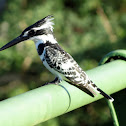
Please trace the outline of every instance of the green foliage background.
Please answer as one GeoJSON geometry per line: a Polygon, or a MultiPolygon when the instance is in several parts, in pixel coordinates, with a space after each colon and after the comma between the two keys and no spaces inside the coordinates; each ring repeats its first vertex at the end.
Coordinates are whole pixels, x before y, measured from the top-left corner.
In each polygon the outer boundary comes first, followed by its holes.
{"type": "MultiPolygon", "coordinates": [[[[99,61],[103,56],[109,52],[120,48],[125,49],[126,45],[126,0],[101,0],[103,1],[97,0],[37,0],[0,0],[0,47],[16,37],[27,27],[37,21],[50,14],[54,15],[55,19],[54,33],[57,40],[62,47],[74,57],[79,64],[84,70],[91,69],[97,66],[99,61]]],[[[37,53],[33,41],[26,41],[4,51],[0,52],[0,101],[5,99],[25,92],[35,88],[39,87],[46,82],[50,81],[55,77],[51,74],[50,74],[42,64],[40,59],[37,53]]],[[[113,126],[112,121],[107,104],[105,100],[101,100],[96,103],[96,102],[73,111],[68,113],[64,115],[53,119],[38,125],[37,126],[89,126],[113,126]]]]}

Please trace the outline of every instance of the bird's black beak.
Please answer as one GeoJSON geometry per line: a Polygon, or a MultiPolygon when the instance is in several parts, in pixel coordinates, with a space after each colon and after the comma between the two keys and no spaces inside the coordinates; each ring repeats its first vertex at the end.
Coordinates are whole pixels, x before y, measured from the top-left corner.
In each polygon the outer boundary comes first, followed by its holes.
{"type": "Polygon", "coordinates": [[[26,36],[23,36],[21,35],[19,36],[5,45],[4,46],[0,48],[0,51],[4,50],[12,46],[14,46],[14,45],[24,41],[28,39],[30,37],[26,36]]]}

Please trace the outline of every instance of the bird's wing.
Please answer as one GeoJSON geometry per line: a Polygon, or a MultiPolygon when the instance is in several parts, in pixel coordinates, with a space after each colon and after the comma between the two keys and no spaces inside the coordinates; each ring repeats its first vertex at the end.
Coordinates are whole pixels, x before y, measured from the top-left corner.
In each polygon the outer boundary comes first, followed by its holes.
{"type": "Polygon", "coordinates": [[[86,81],[89,81],[88,77],[85,72],[81,69],[77,63],[71,56],[71,55],[64,51],[59,45],[59,44],[52,44],[46,47],[45,57],[46,61],[50,67],[57,71],[61,74],[63,75],[69,80],[73,83],[78,85],[83,83],[84,84],[89,83],[86,81]]]}

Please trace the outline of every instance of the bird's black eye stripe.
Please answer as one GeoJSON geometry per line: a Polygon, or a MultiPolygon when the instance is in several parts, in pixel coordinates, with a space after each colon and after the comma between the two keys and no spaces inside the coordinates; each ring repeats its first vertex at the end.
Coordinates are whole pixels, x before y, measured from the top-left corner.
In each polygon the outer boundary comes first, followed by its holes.
{"type": "Polygon", "coordinates": [[[31,30],[28,32],[28,36],[35,36],[45,34],[44,30],[40,30],[34,31],[35,30],[31,30]]]}
{"type": "Polygon", "coordinates": [[[36,33],[36,35],[41,35],[45,34],[44,31],[45,30],[37,30],[36,33]]]}
{"type": "MultiPolygon", "coordinates": [[[[31,29],[33,30],[31,30],[28,32],[28,36],[32,37],[35,36],[41,35],[46,34],[44,35],[51,34],[53,33],[51,31],[47,29],[35,30],[31,29]]],[[[22,34],[23,34],[23,33],[22,32],[22,34]]]]}
{"type": "Polygon", "coordinates": [[[28,36],[34,36],[35,35],[35,31],[34,30],[31,30],[28,32],[28,36]]]}

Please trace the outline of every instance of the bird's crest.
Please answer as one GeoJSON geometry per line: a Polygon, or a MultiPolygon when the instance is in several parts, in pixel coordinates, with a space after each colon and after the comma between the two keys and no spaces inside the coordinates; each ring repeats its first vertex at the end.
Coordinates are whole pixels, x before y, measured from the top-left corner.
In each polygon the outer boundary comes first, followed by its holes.
{"type": "Polygon", "coordinates": [[[25,32],[31,29],[39,30],[42,29],[50,28],[53,33],[53,27],[54,23],[51,21],[54,19],[52,15],[49,15],[44,18],[38,21],[24,30],[23,32],[25,32]]]}
{"type": "Polygon", "coordinates": [[[51,30],[52,31],[53,31],[53,27],[54,23],[51,21],[54,19],[52,15],[50,15],[40,20],[34,24],[34,25],[38,26],[37,27],[33,29],[39,30],[38,29],[50,28],[51,30]]]}

